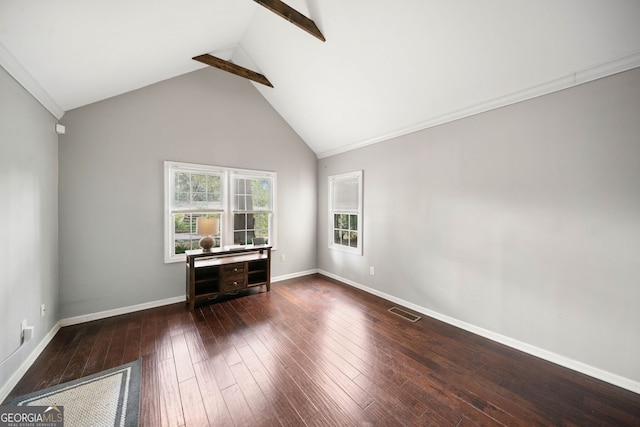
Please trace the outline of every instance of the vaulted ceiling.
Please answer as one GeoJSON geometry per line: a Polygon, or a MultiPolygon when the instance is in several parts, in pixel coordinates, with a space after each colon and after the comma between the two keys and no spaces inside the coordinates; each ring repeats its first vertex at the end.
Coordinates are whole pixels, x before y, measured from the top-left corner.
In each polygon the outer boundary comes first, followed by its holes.
{"type": "Polygon", "coordinates": [[[56,0],[46,1],[0,0],[0,64],[58,118],[69,110],[208,66],[191,59],[206,52],[267,76],[273,87],[250,82],[320,157],[334,154],[640,66],[640,2],[636,0],[457,0],[284,0],[287,4],[315,22],[327,41],[322,41],[252,0],[56,0]]]}

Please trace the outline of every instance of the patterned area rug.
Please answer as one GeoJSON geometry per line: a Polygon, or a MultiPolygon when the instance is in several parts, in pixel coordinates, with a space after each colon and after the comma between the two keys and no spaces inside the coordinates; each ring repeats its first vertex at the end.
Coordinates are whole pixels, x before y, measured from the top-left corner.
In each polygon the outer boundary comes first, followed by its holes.
{"type": "Polygon", "coordinates": [[[4,402],[3,405],[24,406],[47,406],[64,408],[64,427],[111,426],[138,426],[138,418],[140,391],[141,359],[137,361],[69,382],[61,384],[4,402]]]}

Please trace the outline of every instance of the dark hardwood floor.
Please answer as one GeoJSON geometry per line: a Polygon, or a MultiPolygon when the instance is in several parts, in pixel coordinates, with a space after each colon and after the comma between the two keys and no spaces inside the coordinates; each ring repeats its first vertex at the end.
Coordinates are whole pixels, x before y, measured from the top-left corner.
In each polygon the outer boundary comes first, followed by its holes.
{"type": "Polygon", "coordinates": [[[142,358],[143,365],[140,416],[140,426],[374,426],[415,425],[443,426],[510,425],[640,426],[640,395],[613,386],[509,348],[427,317],[414,324],[386,311],[392,303],[317,275],[272,284],[271,292],[257,289],[198,308],[191,314],[182,303],[62,328],[9,396],[17,396],[142,358]]]}

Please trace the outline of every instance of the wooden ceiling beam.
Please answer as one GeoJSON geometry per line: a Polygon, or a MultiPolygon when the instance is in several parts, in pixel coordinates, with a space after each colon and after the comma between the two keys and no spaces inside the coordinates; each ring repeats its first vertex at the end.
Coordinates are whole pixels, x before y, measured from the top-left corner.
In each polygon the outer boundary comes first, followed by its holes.
{"type": "Polygon", "coordinates": [[[192,58],[192,59],[208,65],[237,75],[267,86],[273,87],[269,80],[263,75],[254,71],[219,58],[209,54],[204,54],[192,58]]]}
{"type": "Polygon", "coordinates": [[[291,7],[279,0],[253,0],[255,1],[271,11],[297,26],[324,42],[326,40],[316,25],[314,21],[310,19],[291,7]]]}

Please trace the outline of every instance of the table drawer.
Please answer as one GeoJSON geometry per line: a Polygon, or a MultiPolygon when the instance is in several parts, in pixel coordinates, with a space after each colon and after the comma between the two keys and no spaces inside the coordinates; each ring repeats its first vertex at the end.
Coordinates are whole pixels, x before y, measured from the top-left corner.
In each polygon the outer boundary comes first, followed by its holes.
{"type": "Polygon", "coordinates": [[[234,290],[245,288],[246,286],[243,279],[241,278],[237,280],[225,281],[221,286],[221,292],[228,292],[234,290]]]}
{"type": "Polygon", "coordinates": [[[233,263],[235,264],[230,264],[222,266],[223,270],[223,275],[226,277],[230,277],[236,275],[244,275],[244,263],[233,263]]]}
{"type": "Polygon", "coordinates": [[[233,290],[240,289],[246,287],[245,278],[245,272],[244,263],[234,263],[222,267],[223,271],[222,273],[221,292],[227,292],[233,290]]]}

